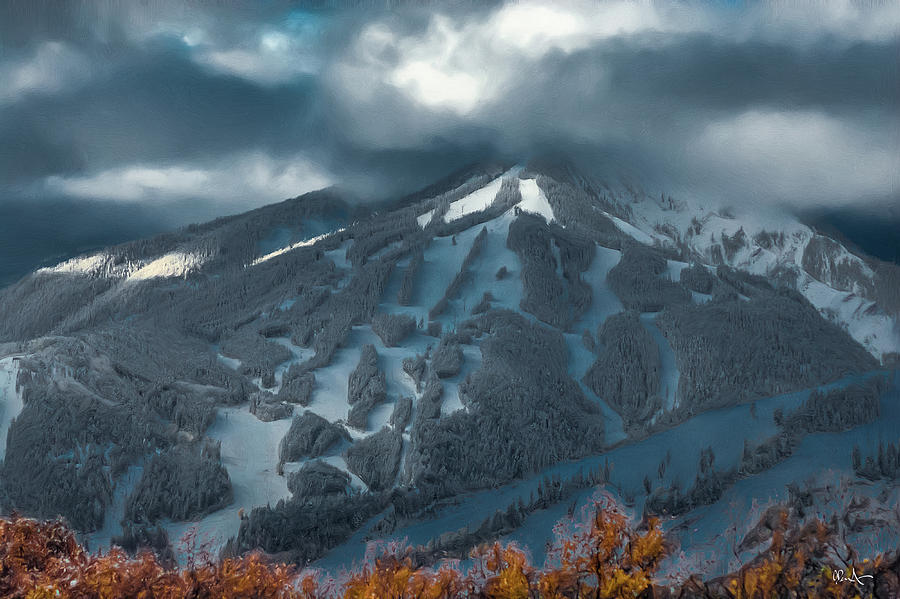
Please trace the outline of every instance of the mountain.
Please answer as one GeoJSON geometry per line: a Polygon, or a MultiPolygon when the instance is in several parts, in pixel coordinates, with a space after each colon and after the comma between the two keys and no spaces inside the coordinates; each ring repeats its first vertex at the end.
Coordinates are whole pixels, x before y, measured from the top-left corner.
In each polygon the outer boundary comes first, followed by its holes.
{"type": "Polygon", "coordinates": [[[0,500],[5,509],[48,518],[61,514],[95,546],[174,545],[193,526],[216,550],[234,554],[257,548],[299,564],[344,565],[362,556],[367,539],[409,539],[422,562],[459,554],[485,539],[521,539],[540,557],[551,523],[604,488],[639,513],[666,514],[669,537],[693,555],[714,554],[705,567],[724,568],[733,554],[725,531],[734,526],[740,551],[753,552],[753,538],[728,511],[761,509],[768,500],[789,499],[809,511],[838,505],[830,475],[867,497],[868,520],[851,533],[873,536],[896,493],[888,457],[870,470],[861,462],[895,437],[900,421],[896,367],[900,353],[900,268],[855,251],[776,208],[714,206],[595,180],[566,165],[475,165],[411,196],[377,205],[363,205],[338,188],[319,191],[232,217],[91,253],[36,271],[0,292],[0,378],[4,396],[0,500]]]}

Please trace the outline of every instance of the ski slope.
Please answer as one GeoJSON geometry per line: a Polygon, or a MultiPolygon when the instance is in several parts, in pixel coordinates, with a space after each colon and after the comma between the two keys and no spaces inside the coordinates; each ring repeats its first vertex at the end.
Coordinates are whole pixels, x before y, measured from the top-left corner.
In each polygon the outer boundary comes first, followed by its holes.
{"type": "Polygon", "coordinates": [[[11,421],[19,415],[24,406],[21,390],[17,389],[17,379],[19,370],[18,357],[10,356],[0,359],[0,462],[5,455],[7,444],[7,437],[11,421]]]}

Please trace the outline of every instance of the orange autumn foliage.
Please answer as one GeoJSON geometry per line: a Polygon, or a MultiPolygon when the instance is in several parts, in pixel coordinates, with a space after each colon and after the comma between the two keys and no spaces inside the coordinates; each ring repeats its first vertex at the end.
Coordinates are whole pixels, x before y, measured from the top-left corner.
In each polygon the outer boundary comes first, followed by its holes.
{"type": "Polygon", "coordinates": [[[131,557],[116,548],[105,554],[91,554],[80,545],[72,532],[61,521],[43,522],[16,516],[0,519],[0,597],[23,599],[107,599],[243,598],[308,599],[530,599],[690,598],[767,599],[771,597],[842,598],[873,596],[873,587],[880,588],[878,596],[895,597],[900,576],[900,559],[884,555],[858,565],[855,572],[875,577],[867,587],[838,583],[821,558],[833,542],[831,530],[820,520],[792,529],[784,512],[767,551],[732,574],[706,582],[693,577],[676,589],[657,585],[654,580],[666,547],[659,523],[652,519],[635,528],[613,501],[601,501],[578,523],[560,524],[547,567],[540,569],[531,564],[526,552],[514,545],[490,544],[471,551],[471,566],[464,572],[452,562],[435,568],[415,566],[408,551],[398,547],[370,560],[340,583],[319,584],[320,577],[271,562],[258,552],[239,558],[191,560],[190,567],[165,569],[149,551],[131,557]]]}

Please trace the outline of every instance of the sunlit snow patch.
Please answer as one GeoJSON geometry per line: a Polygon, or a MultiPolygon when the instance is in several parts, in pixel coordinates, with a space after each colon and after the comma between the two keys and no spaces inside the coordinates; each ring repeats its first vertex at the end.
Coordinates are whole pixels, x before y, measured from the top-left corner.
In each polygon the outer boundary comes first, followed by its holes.
{"type": "Polygon", "coordinates": [[[55,266],[46,268],[41,268],[36,272],[40,273],[71,274],[83,274],[88,275],[97,273],[107,262],[108,256],[102,253],[89,256],[74,258],[63,262],[55,266]]]}
{"type": "Polygon", "coordinates": [[[460,199],[451,203],[444,217],[444,222],[450,222],[469,214],[482,211],[488,208],[493,202],[502,185],[503,177],[499,177],[490,183],[460,199]]]}
{"type": "Polygon", "coordinates": [[[543,217],[548,223],[554,220],[554,215],[552,207],[543,192],[537,184],[536,179],[525,179],[519,181],[520,187],[521,202],[519,204],[519,208],[524,211],[537,214],[543,217]]]}
{"type": "Polygon", "coordinates": [[[128,277],[129,280],[146,280],[160,278],[164,278],[181,277],[198,268],[202,265],[203,261],[201,257],[195,254],[180,252],[173,252],[164,255],[150,262],[137,270],[128,277]]]}
{"type": "Polygon", "coordinates": [[[332,235],[343,232],[344,227],[333,232],[330,232],[307,239],[279,249],[264,255],[254,260],[251,265],[254,266],[291,251],[299,248],[312,246],[316,243],[332,235]]]}
{"type": "Polygon", "coordinates": [[[434,213],[434,208],[421,215],[417,217],[417,220],[419,227],[424,229],[431,221],[434,213]]]}

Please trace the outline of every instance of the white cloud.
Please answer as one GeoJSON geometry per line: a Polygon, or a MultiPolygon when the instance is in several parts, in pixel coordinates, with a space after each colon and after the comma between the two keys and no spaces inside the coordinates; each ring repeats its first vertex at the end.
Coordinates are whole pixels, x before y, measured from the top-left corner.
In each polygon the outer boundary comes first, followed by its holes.
{"type": "Polygon", "coordinates": [[[311,49],[288,35],[277,32],[267,32],[259,35],[255,45],[222,49],[201,47],[196,50],[195,59],[198,63],[220,72],[233,75],[265,85],[275,85],[289,82],[305,74],[315,73],[320,66],[311,49]]]}
{"type": "Polygon", "coordinates": [[[743,9],[687,3],[669,3],[635,0],[537,2],[525,0],[506,2],[485,15],[451,15],[435,12],[424,31],[406,32],[393,20],[378,20],[363,28],[338,68],[338,80],[350,97],[363,101],[380,98],[374,89],[379,86],[398,91],[411,101],[429,110],[455,113],[467,117],[503,98],[502,89],[517,87],[529,78],[538,61],[551,52],[572,53],[592,47],[604,40],[649,35],[651,40],[671,39],[676,34],[699,32],[727,40],[759,38],[794,44],[823,39],[880,40],[900,37],[900,3],[866,7],[849,0],[841,0],[822,6],[804,6],[798,2],[768,3],[743,9]]]}
{"type": "Polygon", "coordinates": [[[87,78],[90,73],[90,64],[84,56],[66,44],[54,41],[41,43],[31,56],[24,60],[0,64],[0,102],[9,101],[17,101],[29,94],[52,94],[87,78]]]}
{"type": "Polygon", "coordinates": [[[205,199],[250,206],[259,205],[288,198],[328,186],[331,182],[330,177],[318,166],[302,156],[295,156],[288,159],[274,159],[257,152],[229,156],[213,166],[195,167],[148,165],[128,165],[81,177],[49,177],[44,184],[51,191],[92,199],[134,202],[191,198],[205,199]]]}
{"type": "Polygon", "coordinates": [[[685,146],[696,167],[712,179],[727,178],[745,189],[748,194],[791,202],[809,200],[819,203],[844,201],[866,197],[882,197],[896,192],[897,174],[900,170],[900,150],[890,136],[868,131],[816,111],[766,111],[754,110],[710,123],[700,134],[693,145],[685,146]]]}
{"type": "Polygon", "coordinates": [[[651,31],[687,31],[704,25],[707,20],[700,10],[674,7],[661,8],[661,4],[615,0],[607,2],[560,2],[551,4],[531,1],[506,3],[486,16],[454,18],[440,13],[433,14],[425,31],[409,34],[400,33],[392,29],[390,22],[377,21],[364,28],[343,63],[338,66],[339,78],[348,93],[363,101],[376,97],[372,89],[378,86],[394,87],[415,103],[436,111],[447,111],[467,116],[501,98],[503,90],[527,77],[540,58],[553,51],[569,53],[588,48],[599,40],[651,31]]]}

